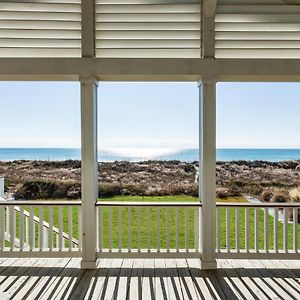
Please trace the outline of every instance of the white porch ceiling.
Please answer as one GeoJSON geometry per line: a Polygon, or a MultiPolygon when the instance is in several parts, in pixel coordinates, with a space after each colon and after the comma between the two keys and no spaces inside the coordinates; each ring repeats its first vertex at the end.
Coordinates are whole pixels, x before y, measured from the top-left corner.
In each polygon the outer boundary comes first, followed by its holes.
{"type": "Polygon", "coordinates": [[[0,80],[77,80],[81,77],[94,75],[101,80],[198,80],[204,77],[213,77],[220,81],[300,81],[300,0],[201,0],[135,0],[0,0],[0,80]]]}
{"type": "MultiPolygon", "coordinates": [[[[94,15],[89,17],[94,20],[94,57],[125,58],[201,58],[205,47],[204,43],[210,42],[202,36],[212,29],[206,29],[203,7],[214,12],[213,5],[217,2],[215,18],[215,32],[210,32],[211,45],[215,45],[215,58],[300,58],[300,0],[217,0],[189,0],[95,0],[94,15]]],[[[82,5],[90,0],[59,0],[0,0],[0,57],[81,57],[82,38],[85,32],[81,32],[82,12],[82,5]]]]}
{"type": "Polygon", "coordinates": [[[218,2],[215,20],[216,57],[221,58],[300,58],[300,1],[296,0],[219,0],[218,2]]]}
{"type": "Polygon", "coordinates": [[[80,57],[81,53],[81,0],[32,0],[20,1],[11,0],[9,1],[0,1],[0,57],[80,57]]]}

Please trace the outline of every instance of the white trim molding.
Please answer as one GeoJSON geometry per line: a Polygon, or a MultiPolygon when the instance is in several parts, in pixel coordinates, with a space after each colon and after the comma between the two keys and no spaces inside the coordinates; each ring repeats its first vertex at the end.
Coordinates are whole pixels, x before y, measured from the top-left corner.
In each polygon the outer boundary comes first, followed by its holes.
{"type": "Polygon", "coordinates": [[[32,80],[79,81],[81,76],[88,77],[92,74],[99,80],[104,81],[198,81],[201,77],[212,76],[217,77],[218,82],[223,81],[252,81],[261,82],[270,81],[287,82],[291,81],[300,82],[300,59],[213,59],[209,58],[199,59],[139,59],[83,58],[55,58],[51,59],[47,58],[40,59],[36,58],[10,59],[0,59],[0,80],[32,80]]]}

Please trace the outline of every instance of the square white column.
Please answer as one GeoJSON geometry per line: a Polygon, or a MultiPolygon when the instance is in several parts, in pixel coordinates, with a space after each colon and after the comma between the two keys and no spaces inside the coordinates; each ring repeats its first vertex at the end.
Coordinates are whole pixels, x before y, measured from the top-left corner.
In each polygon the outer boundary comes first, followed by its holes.
{"type": "Polygon", "coordinates": [[[97,268],[96,241],[97,232],[96,221],[96,209],[95,204],[98,199],[98,167],[97,144],[97,81],[94,77],[80,78],[81,86],[81,144],[82,142],[81,151],[81,169],[82,211],[82,257],[81,268],[92,269],[97,268]]]}
{"type": "Polygon", "coordinates": [[[216,236],[215,232],[216,212],[216,81],[212,78],[203,78],[199,84],[200,102],[199,109],[200,107],[199,123],[200,121],[199,136],[200,155],[199,164],[199,194],[202,204],[202,217],[201,232],[202,254],[202,269],[213,269],[217,268],[215,253],[215,244],[216,236]]]}

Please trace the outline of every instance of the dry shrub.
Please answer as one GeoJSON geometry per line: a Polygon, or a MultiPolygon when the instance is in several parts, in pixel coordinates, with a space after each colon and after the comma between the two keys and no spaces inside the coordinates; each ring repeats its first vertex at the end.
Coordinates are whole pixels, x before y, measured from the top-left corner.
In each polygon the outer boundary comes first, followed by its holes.
{"type": "Polygon", "coordinates": [[[42,199],[48,199],[71,198],[80,198],[81,194],[80,187],[80,183],[72,180],[62,181],[48,181],[37,180],[33,181],[28,181],[23,184],[17,191],[14,195],[16,199],[25,199],[29,200],[42,199]]]}
{"type": "Polygon", "coordinates": [[[296,187],[298,188],[294,188],[289,191],[289,195],[290,199],[294,202],[300,202],[300,187],[296,187]]]}
{"type": "Polygon", "coordinates": [[[273,192],[268,190],[267,190],[263,192],[261,197],[264,202],[270,202],[273,196],[273,192]]]}
{"type": "Polygon", "coordinates": [[[281,193],[276,193],[278,194],[274,194],[271,199],[270,202],[275,203],[284,203],[288,202],[288,197],[285,195],[281,193]]]}
{"type": "Polygon", "coordinates": [[[224,199],[228,197],[228,188],[217,188],[216,192],[216,196],[217,198],[224,199]]]}

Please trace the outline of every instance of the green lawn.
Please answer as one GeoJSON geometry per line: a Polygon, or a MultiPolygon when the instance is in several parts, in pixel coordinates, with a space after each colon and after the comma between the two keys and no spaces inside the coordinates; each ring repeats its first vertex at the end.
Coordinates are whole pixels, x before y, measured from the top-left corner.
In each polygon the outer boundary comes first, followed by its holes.
{"type": "MultiPolygon", "coordinates": [[[[140,226],[138,226],[138,210],[135,208],[131,208],[131,248],[138,248],[138,230],[140,231],[141,243],[141,248],[148,248],[148,233],[147,228],[148,212],[148,208],[140,208],[139,211],[141,217],[140,226]]],[[[166,208],[160,208],[160,212],[155,208],[150,208],[150,248],[156,248],[158,240],[158,230],[157,217],[159,217],[160,235],[160,248],[166,248],[166,235],[167,213],[166,208]]],[[[121,197],[107,198],[100,199],[100,201],[125,201],[170,202],[174,201],[191,202],[198,202],[197,198],[185,196],[142,197],[120,196],[121,197]]],[[[129,248],[128,233],[128,212],[127,208],[122,208],[121,211],[122,220],[121,224],[122,248],[129,248]]],[[[118,220],[119,212],[119,208],[112,208],[112,240],[113,248],[118,248],[119,226],[118,220]]],[[[176,213],[174,208],[169,208],[170,248],[176,248],[176,213]]],[[[195,208],[187,208],[188,217],[188,244],[189,248],[194,248],[194,224],[195,208]]],[[[178,208],[179,224],[179,248],[185,248],[185,208],[178,208]]],[[[109,208],[105,207],[103,209],[103,244],[104,248],[108,248],[109,244],[109,225],[109,208]]],[[[220,242],[221,248],[226,248],[226,218],[225,209],[221,208],[220,215],[221,219],[220,234],[220,242]]],[[[245,245],[245,213],[244,209],[240,209],[240,247],[242,250],[245,245]]],[[[264,238],[263,234],[264,230],[263,210],[259,209],[259,245],[260,249],[264,249],[264,238]]],[[[230,229],[231,233],[230,240],[232,246],[235,246],[235,210],[230,208],[230,229]]],[[[74,237],[78,239],[78,208],[73,206],[72,215],[72,228],[74,237]]],[[[254,248],[254,209],[250,208],[250,229],[249,236],[250,248],[254,248]]],[[[68,233],[69,220],[68,215],[68,207],[63,207],[63,227],[65,232],[68,233]]],[[[273,217],[269,215],[269,248],[273,249],[273,217]]],[[[279,248],[282,249],[283,245],[283,225],[280,221],[278,224],[279,248]]],[[[288,225],[289,248],[292,249],[293,241],[292,223],[288,225]]],[[[54,226],[58,227],[58,208],[54,208],[53,213],[53,220],[54,226]]],[[[229,202],[242,202],[246,200],[238,198],[229,199],[224,201],[229,202]]],[[[44,208],[44,220],[48,222],[48,207],[44,208]]],[[[16,220],[17,230],[17,236],[19,236],[18,230],[19,220],[18,215],[16,220]]],[[[38,227],[36,224],[36,242],[38,239],[38,227]]],[[[38,217],[38,208],[35,208],[34,213],[38,217]]],[[[300,230],[298,230],[298,237],[300,240],[300,230]]]]}

